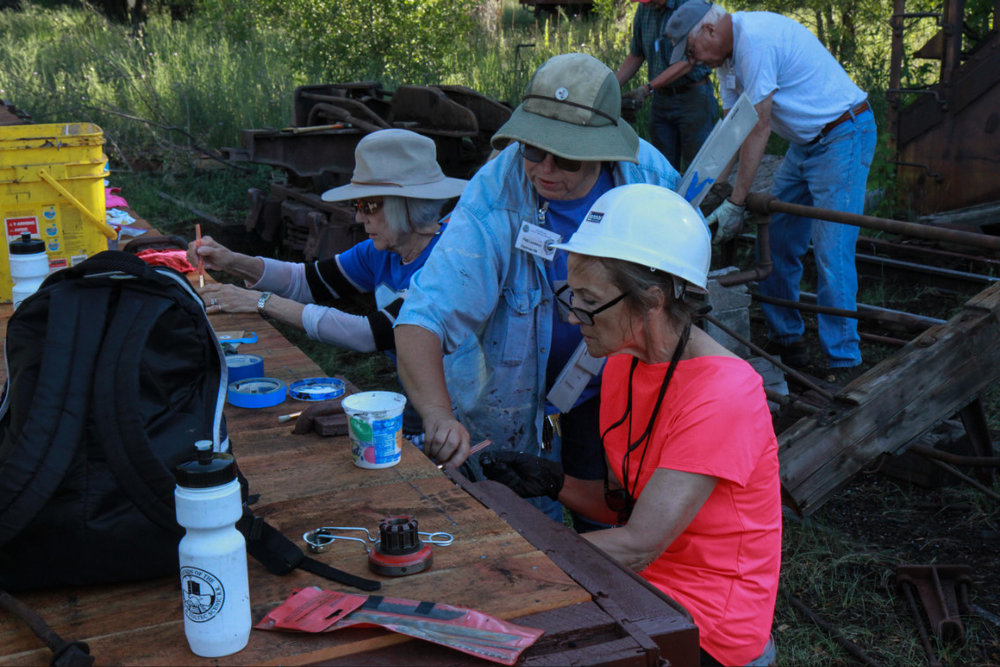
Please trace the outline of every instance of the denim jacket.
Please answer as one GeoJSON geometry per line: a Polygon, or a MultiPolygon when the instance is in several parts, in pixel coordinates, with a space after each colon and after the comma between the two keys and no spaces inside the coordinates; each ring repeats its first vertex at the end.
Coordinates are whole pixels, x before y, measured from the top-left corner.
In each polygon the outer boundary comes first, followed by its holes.
{"type": "MultiPolygon", "coordinates": [[[[421,326],[439,336],[444,354],[451,353],[446,378],[456,417],[469,431],[473,442],[490,437],[495,447],[545,455],[539,448],[546,382],[546,370],[553,319],[553,293],[547,279],[543,259],[514,247],[522,221],[537,222],[537,194],[525,174],[517,143],[512,143],[472,177],[451,216],[451,221],[425,265],[411,280],[408,295],[395,323],[421,326]],[[479,344],[463,344],[473,335],[479,344]]],[[[675,189],[681,177],[665,158],[648,143],[640,140],[638,163],[616,162],[613,172],[615,186],[643,182],[675,189]]]]}

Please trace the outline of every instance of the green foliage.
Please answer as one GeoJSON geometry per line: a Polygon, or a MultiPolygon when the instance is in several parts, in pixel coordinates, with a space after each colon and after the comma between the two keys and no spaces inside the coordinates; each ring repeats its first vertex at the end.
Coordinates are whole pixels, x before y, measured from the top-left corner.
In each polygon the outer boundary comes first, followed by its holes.
{"type": "Polygon", "coordinates": [[[134,36],[129,28],[111,23],[92,9],[41,9],[28,4],[22,12],[0,12],[0,94],[31,113],[35,123],[92,120],[104,129],[110,157],[130,163],[141,152],[143,163],[171,161],[178,150],[200,152],[213,148],[238,145],[241,131],[249,127],[286,126],[291,115],[292,89],[308,77],[308,70],[289,68],[285,42],[277,32],[258,32],[251,38],[236,40],[218,32],[216,25],[203,20],[175,21],[165,14],[152,15],[142,36],[134,36]]]}
{"type": "Polygon", "coordinates": [[[457,0],[370,0],[363,2],[344,0],[283,0],[280,5],[285,15],[289,38],[296,47],[296,55],[303,66],[308,63],[316,66],[325,79],[332,81],[374,80],[423,84],[438,81],[445,59],[474,31],[468,3],[457,0]]]}

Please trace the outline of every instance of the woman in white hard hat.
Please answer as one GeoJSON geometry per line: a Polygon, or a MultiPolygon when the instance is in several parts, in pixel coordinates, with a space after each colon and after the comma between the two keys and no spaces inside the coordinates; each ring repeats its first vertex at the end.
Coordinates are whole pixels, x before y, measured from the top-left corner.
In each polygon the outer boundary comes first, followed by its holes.
{"type": "Polygon", "coordinates": [[[760,375],[691,322],[705,292],[710,255],[710,235],[700,216],[680,195],[652,185],[631,185],[613,189],[596,201],[573,238],[558,246],[568,252],[568,289],[559,297],[579,327],[592,356],[609,356],[603,374],[600,423],[609,472],[603,485],[567,477],[551,461],[500,452],[482,462],[485,473],[526,496],[546,492],[575,510],[618,527],[585,534],[588,540],[684,605],[699,626],[703,664],[767,665],[775,658],[770,632],[781,561],[781,516],[777,445],[760,375]]]}
{"type": "Polygon", "coordinates": [[[362,352],[394,349],[392,325],[413,274],[423,265],[441,234],[441,211],[449,199],[459,196],[468,181],[445,177],[437,163],[435,143],[431,139],[407,130],[385,129],[367,135],[356,145],[355,158],[356,164],[351,183],[323,193],[324,201],[354,201],[357,222],[363,224],[369,239],[336,256],[305,264],[249,256],[231,251],[206,235],[198,248],[190,244],[188,252],[192,264],[203,258],[206,268],[220,270],[244,280],[246,288],[225,284],[206,285],[201,291],[209,313],[230,312],[255,312],[302,329],[313,339],[362,352]],[[315,303],[363,293],[374,293],[377,310],[365,315],[353,315],[332,307],[319,306],[315,303]]]}

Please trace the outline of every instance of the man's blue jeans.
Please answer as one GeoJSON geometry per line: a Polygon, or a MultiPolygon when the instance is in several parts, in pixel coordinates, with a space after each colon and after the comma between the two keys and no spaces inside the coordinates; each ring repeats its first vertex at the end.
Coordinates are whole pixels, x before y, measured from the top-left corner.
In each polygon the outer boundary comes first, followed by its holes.
{"type": "MultiPolygon", "coordinates": [[[[876,144],[876,128],[872,113],[867,111],[836,127],[814,144],[790,146],[774,178],[772,192],[780,201],[857,214],[863,213],[867,179],[876,144]]],[[[811,240],[818,274],[817,297],[819,305],[848,310],[856,310],[857,282],[854,251],[859,229],[854,226],[782,214],[773,214],[770,227],[773,268],[771,274],[758,285],[762,294],[798,302],[803,267],[802,260],[811,240]]],[[[856,319],[820,314],[817,318],[820,343],[831,368],[853,367],[861,363],[856,319]]],[[[761,304],[773,341],[786,345],[803,335],[805,325],[798,309],[761,304]]]]}
{"type": "Polygon", "coordinates": [[[718,104],[710,81],[681,93],[669,97],[661,93],[654,94],[649,126],[651,143],[663,154],[675,169],[682,171],[681,159],[685,168],[693,159],[713,128],[719,115],[718,104]]]}

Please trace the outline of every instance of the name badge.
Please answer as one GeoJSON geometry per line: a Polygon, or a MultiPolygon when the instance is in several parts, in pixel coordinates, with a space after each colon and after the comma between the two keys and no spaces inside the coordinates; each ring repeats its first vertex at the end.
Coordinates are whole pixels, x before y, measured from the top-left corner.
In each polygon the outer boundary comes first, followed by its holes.
{"type": "Polygon", "coordinates": [[[554,258],[555,250],[554,245],[561,240],[561,236],[555,232],[547,230],[537,225],[526,221],[521,223],[521,227],[515,243],[516,248],[548,260],[554,258]]]}
{"type": "Polygon", "coordinates": [[[728,74],[725,78],[725,83],[726,87],[731,89],[735,89],[736,85],[736,80],[734,74],[728,74]]]}

